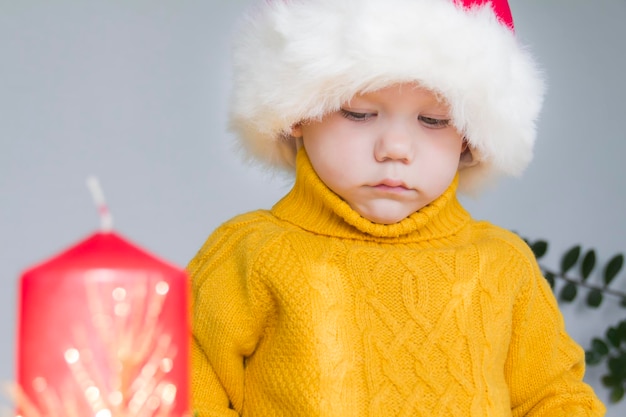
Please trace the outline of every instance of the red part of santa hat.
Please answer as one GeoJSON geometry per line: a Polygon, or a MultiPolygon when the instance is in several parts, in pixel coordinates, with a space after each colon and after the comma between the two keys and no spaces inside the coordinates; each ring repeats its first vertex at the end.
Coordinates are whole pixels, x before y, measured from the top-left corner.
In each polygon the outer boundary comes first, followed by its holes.
{"type": "Polygon", "coordinates": [[[467,8],[471,8],[473,6],[481,6],[487,3],[491,3],[491,6],[495,13],[499,18],[501,22],[505,24],[512,29],[514,29],[514,23],[511,11],[507,0],[459,0],[460,4],[467,8]]]}
{"type": "Polygon", "coordinates": [[[271,166],[292,169],[295,162],[295,145],[289,134],[292,125],[303,120],[318,118],[337,109],[354,95],[399,83],[414,82],[439,93],[450,104],[452,124],[465,136],[474,162],[460,171],[460,190],[465,191],[475,190],[486,180],[502,175],[519,175],[531,161],[536,134],[536,121],[543,101],[544,87],[542,76],[528,50],[520,44],[513,30],[513,21],[507,0],[262,0],[244,16],[236,34],[233,53],[233,87],[230,111],[230,124],[248,155],[271,166]]]}

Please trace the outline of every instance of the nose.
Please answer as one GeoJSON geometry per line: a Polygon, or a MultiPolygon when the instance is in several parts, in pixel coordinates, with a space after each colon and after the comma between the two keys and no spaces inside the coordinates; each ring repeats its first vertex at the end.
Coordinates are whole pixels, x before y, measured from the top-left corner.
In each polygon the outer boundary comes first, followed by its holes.
{"type": "Polygon", "coordinates": [[[412,161],[414,153],[414,140],[413,136],[408,128],[402,124],[396,124],[392,126],[388,126],[379,133],[375,146],[374,153],[375,158],[378,162],[393,161],[408,163],[412,161]]]}

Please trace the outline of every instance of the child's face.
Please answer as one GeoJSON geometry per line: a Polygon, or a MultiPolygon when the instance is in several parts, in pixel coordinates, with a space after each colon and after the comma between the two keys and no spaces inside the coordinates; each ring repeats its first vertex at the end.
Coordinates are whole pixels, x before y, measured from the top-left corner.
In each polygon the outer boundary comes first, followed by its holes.
{"type": "Polygon", "coordinates": [[[456,174],[463,145],[463,139],[450,122],[449,107],[432,92],[412,84],[399,84],[373,92],[355,96],[338,111],[327,115],[319,121],[307,121],[294,126],[292,136],[301,137],[312,165],[321,180],[362,216],[376,223],[391,224],[400,221],[435,200],[449,187],[456,174]]]}

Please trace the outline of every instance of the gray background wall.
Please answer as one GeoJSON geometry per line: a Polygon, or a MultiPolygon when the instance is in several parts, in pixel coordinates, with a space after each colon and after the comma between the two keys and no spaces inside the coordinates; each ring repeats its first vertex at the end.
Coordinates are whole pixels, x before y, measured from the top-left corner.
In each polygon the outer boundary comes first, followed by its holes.
{"type": "MultiPolygon", "coordinates": [[[[0,0],[0,381],[13,379],[16,282],[22,270],[55,254],[97,230],[98,218],[84,181],[90,173],[99,176],[114,216],[116,231],[159,256],[184,266],[213,228],[235,214],[259,207],[268,207],[289,189],[289,182],[241,164],[232,151],[232,137],[225,130],[226,99],[229,85],[228,46],[233,21],[250,0],[143,0],[77,1],[0,0]]],[[[542,62],[550,87],[540,125],[535,161],[522,179],[505,180],[476,200],[464,200],[476,218],[486,218],[533,239],[547,238],[553,246],[546,263],[557,267],[559,254],[575,244],[596,248],[601,261],[626,250],[625,175],[626,136],[623,125],[626,114],[626,47],[626,0],[510,0],[519,36],[542,62]]],[[[562,307],[570,333],[584,346],[609,321],[613,323],[626,316],[626,311],[609,305],[591,313],[579,303],[562,307]]],[[[587,381],[599,388],[600,368],[588,368],[587,381]]],[[[610,407],[608,416],[625,415],[626,403],[610,407]]],[[[626,291],[623,272],[618,287],[626,291]]],[[[599,395],[606,399],[605,389],[598,388],[599,395]]]]}

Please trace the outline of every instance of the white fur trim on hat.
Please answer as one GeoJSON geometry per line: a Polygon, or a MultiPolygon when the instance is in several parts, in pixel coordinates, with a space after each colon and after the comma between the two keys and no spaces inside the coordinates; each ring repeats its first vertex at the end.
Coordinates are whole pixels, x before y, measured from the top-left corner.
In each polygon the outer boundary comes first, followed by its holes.
{"type": "Polygon", "coordinates": [[[250,155],[273,166],[292,167],[295,160],[295,145],[289,135],[292,126],[299,121],[317,118],[336,110],[357,93],[371,91],[402,82],[415,82],[442,95],[449,103],[453,124],[467,139],[475,163],[460,171],[460,190],[474,190],[485,180],[500,174],[519,175],[532,159],[536,120],[542,104],[544,83],[532,58],[518,42],[512,30],[498,19],[489,3],[466,8],[451,0],[266,0],[250,11],[241,23],[234,47],[234,83],[229,122],[250,155]]]}

